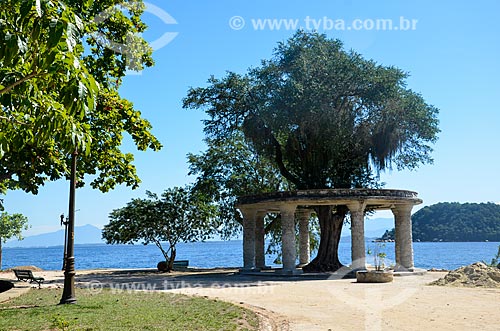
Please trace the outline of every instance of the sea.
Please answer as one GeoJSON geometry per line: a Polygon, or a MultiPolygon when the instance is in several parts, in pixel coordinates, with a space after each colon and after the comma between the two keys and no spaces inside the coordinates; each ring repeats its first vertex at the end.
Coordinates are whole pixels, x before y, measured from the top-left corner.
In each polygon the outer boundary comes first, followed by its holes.
{"type": "MultiPolygon", "coordinates": [[[[156,268],[157,263],[164,258],[159,249],[154,245],[144,245],[140,244],[130,245],[83,244],[75,246],[75,266],[77,270],[109,268],[128,269],[156,268]]],[[[415,242],[413,245],[415,266],[420,268],[429,269],[433,268],[452,270],[479,261],[485,261],[489,263],[498,251],[499,242],[415,242]]],[[[177,247],[177,260],[189,260],[189,266],[199,268],[242,267],[242,240],[231,240],[229,241],[212,241],[189,243],[180,243],[177,247]]],[[[11,248],[3,248],[2,270],[18,266],[34,265],[45,270],[61,270],[63,261],[63,246],[55,246],[51,247],[11,248]]],[[[339,257],[341,262],[346,265],[351,263],[351,246],[348,238],[342,238],[339,248],[339,257]]],[[[386,265],[394,264],[394,243],[384,243],[380,250],[387,254],[386,265]]],[[[274,263],[276,256],[266,255],[266,264],[275,267],[280,267],[274,263]]],[[[374,249],[377,244],[367,240],[366,248],[374,249]]],[[[366,263],[373,263],[369,254],[366,263]]]]}

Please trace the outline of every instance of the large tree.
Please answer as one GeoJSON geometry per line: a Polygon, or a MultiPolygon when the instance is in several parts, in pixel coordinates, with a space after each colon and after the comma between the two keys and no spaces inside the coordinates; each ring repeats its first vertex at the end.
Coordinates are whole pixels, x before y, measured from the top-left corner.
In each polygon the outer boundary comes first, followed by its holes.
{"type": "Polygon", "coordinates": [[[165,190],[160,197],[153,193],[147,192],[148,199],[134,199],[122,208],[113,210],[110,216],[110,222],[103,228],[103,238],[110,244],[124,243],[131,244],[141,241],[145,244],[154,243],[161,251],[167,263],[167,270],[171,270],[176,256],[176,245],[180,242],[189,242],[208,239],[217,227],[215,216],[215,206],[208,202],[198,193],[186,188],[175,187],[165,190]]]}
{"type": "Polygon", "coordinates": [[[0,39],[4,40],[0,47],[0,194],[9,189],[19,189],[36,194],[45,181],[68,177],[71,154],[76,150],[79,154],[78,183],[83,186],[85,174],[94,175],[91,185],[103,191],[111,189],[117,184],[124,183],[135,188],[140,182],[133,164],[133,154],[121,152],[122,140],[125,132],[130,135],[139,150],[160,149],[161,145],[151,133],[151,125],[130,102],[119,96],[118,89],[127,69],[139,70],[146,66],[152,65],[151,50],[139,34],[147,28],[141,21],[140,16],[145,8],[142,1],[127,2],[112,0],[82,1],[66,0],[29,0],[23,1],[5,0],[0,3],[0,39]],[[112,10],[118,2],[125,4],[123,10],[112,10]],[[107,13],[101,19],[98,13],[107,13]]]}
{"type": "Polygon", "coordinates": [[[23,239],[22,234],[22,230],[28,230],[28,219],[21,214],[9,214],[6,212],[2,212],[0,215],[0,271],[2,268],[2,244],[12,237],[17,237],[19,241],[23,239]]]}
{"type": "MultiPolygon", "coordinates": [[[[435,142],[438,131],[437,108],[427,104],[421,96],[406,87],[407,74],[398,68],[380,65],[374,61],[365,59],[357,52],[343,50],[341,41],[329,39],[324,35],[299,31],[286,42],[278,44],[272,59],[263,61],[261,66],[250,70],[244,75],[229,73],[221,79],[211,77],[207,87],[191,89],[184,101],[185,108],[204,109],[209,117],[205,122],[205,133],[213,142],[240,132],[260,157],[270,162],[297,189],[380,187],[378,179],[379,172],[395,166],[399,169],[415,169],[419,164],[431,162],[431,143],[435,142]]],[[[338,258],[338,248],[343,222],[348,214],[347,206],[320,206],[315,209],[320,223],[321,237],[318,255],[304,270],[309,271],[334,271],[342,266],[338,258]]]]}

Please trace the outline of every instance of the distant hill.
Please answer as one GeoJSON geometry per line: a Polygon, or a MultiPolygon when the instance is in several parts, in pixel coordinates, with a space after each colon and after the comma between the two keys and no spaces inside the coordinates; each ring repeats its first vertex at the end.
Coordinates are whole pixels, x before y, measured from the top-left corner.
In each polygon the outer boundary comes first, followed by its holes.
{"type": "MultiPolygon", "coordinates": [[[[7,242],[3,247],[44,247],[64,245],[64,229],[54,232],[25,237],[21,242],[16,240],[7,242]]],[[[98,228],[92,225],[85,225],[76,227],[75,228],[75,244],[101,244],[105,242],[101,238],[101,229],[98,228]]]]}
{"type": "MultiPolygon", "coordinates": [[[[437,204],[422,208],[412,216],[413,241],[455,241],[459,242],[478,241],[490,241],[495,242],[500,241],[500,205],[493,203],[445,203],[437,204]]],[[[382,237],[382,239],[394,239],[394,231],[387,231],[382,237]]]]}

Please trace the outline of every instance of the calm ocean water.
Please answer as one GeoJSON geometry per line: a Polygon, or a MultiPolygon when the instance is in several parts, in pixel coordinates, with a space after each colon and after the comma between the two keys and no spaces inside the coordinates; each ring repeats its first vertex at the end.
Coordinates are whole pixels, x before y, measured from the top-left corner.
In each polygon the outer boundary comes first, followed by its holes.
{"type": "MultiPolygon", "coordinates": [[[[77,269],[112,268],[154,268],[158,262],[163,259],[159,249],[153,245],[106,245],[75,245],[75,263],[77,269]]],[[[415,266],[428,269],[433,268],[453,269],[479,261],[484,260],[490,262],[497,252],[500,243],[488,242],[419,242],[414,244],[414,252],[415,266]]],[[[190,266],[203,268],[222,267],[238,267],[242,265],[242,242],[238,240],[232,241],[214,241],[198,243],[182,243],[178,245],[177,260],[190,260],[190,266]]],[[[24,265],[34,265],[46,270],[60,270],[62,265],[63,246],[42,248],[3,248],[3,269],[24,265]]],[[[339,253],[341,263],[350,264],[350,241],[343,239],[340,244],[339,253]]],[[[387,262],[394,261],[394,243],[387,243],[383,250],[387,253],[387,262]]],[[[267,264],[273,265],[274,256],[266,256],[267,264]]],[[[367,241],[366,245],[373,248],[375,244],[367,241]]],[[[373,263],[369,255],[366,262],[373,263]]]]}

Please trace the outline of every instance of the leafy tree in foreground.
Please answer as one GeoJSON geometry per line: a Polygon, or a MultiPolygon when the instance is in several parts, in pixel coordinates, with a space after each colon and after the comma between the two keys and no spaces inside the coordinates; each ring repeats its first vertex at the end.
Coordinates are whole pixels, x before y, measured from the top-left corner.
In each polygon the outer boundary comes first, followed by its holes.
{"type": "MultiPolygon", "coordinates": [[[[420,95],[406,88],[406,73],[394,67],[380,65],[364,58],[359,53],[343,51],[341,41],[328,39],[324,35],[299,31],[285,43],[280,43],[272,59],[262,62],[261,66],[250,70],[244,75],[229,73],[221,79],[210,77],[207,87],[191,89],[184,101],[184,108],[204,109],[208,116],[205,122],[205,132],[210,141],[214,142],[236,134],[242,134],[255,152],[261,159],[271,163],[290,184],[299,189],[378,187],[378,172],[392,167],[414,169],[420,164],[431,162],[431,143],[435,142],[438,131],[437,109],[427,104],[420,95]]],[[[309,271],[334,271],[342,266],[338,258],[338,247],[343,222],[349,212],[346,206],[320,206],[315,208],[320,224],[321,237],[318,255],[304,270],[309,271]]]]}
{"type": "Polygon", "coordinates": [[[159,197],[151,192],[147,192],[148,199],[134,199],[122,208],[114,210],[110,215],[110,223],[103,228],[103,237],[108,244],[133,244],[141,240],[145,245],[153,243],[161,250],[170,271],[176,256],[176,245],[180,242],[190,242],[208,239],[218,226],[214,217],[215,213],[215,207],[205,202],[203,197],[187,188],[175,187],[167,190],[159,197]]]}
{"type": "Polygon", "coordinates": [[[99,87],[79,57],[82,50],[79,39],[84,29],[81,19],[68,7],[57,1],[15,1],[5,0],[0,3],[0,38],[3,42],[0,46],[0,190],[4,194],[6,189],[14,189],[18,187],[36,193],[36,187],[44,182],[37,174],[44,173],[51,177],[58,175],[57,171],[63,167],[52,167],[53,163],[60,163],[56,153],[69,154],[76,148],[83,151],[89,148],[92,139],[86,125],[81,121],[86,114],[94,109],[99,87]]]}
{"type": "Polygon", "coordinates": [[[2,267],[2,244],[12,237],[16,237],[20,240],[22,240],[22,230],[28,230],[28,219],[21,214],[13,214],[11,215],[6,212],[2,212],[0,215],[0,271],[2,267]]]}
{"type": "Polygon", "coordinates": [[[159,150],[162,144],[150,133],[151,125],[130,102],[120,97],[118,90],[127,69],[136,70],[152,65],[151,50],[139,34],[146,29],[140,18],[145,6],[140,0],[131,3],[113,0],[79,1],[66,0],[1,0],[0,5],[0,39],[4,40],[0,46],[0,192],[4,194],[9,189],[19,189],[36,194],[45,181],[68,177],[71,155],[76,149],[79,153],[78,174],[79,187],[84,184],[84,174],[94,175],[91,186],[105,192],[122,183],[136,188],[140,182],[133,164],[133,155],[121,151],[124,133],[129,133],[139,150],[159,150]],[[117,3],[129,4],[123,10],[110,10],[117,3]],[[123,46],[121,49],[102,42],[101,38],[123,46]],[[96,19],[99,13],[108,13],[105,20],[96,19]],[[84,43],[90,46],[84,53],[84,43]]]}

